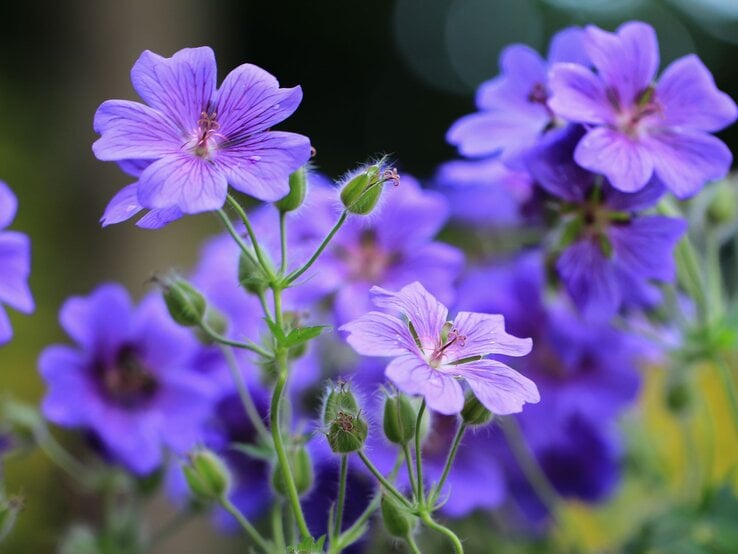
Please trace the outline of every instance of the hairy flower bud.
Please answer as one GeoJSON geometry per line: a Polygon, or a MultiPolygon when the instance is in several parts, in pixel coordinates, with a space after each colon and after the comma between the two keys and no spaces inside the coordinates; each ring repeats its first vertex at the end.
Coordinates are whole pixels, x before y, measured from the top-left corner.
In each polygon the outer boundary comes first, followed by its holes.
{"type": "Polygon", "coordinates": [[[290,190],[287,195],[275,203],[275,206],[282,212],[294,211],[301,206],[306,195],[307,185],[307,167],[304,166],[289,175],[289,184],[290,190]]]}
{"type": "Polygon", "coordinates": [[[401,394],[386,397],[384,408],[383,428],[386,438],[396,444],[406,444],[413,439],[415,434],[416,416],[415,410],[407,397],[401,394]]]}
{"type": "Polygon", "coordinates": [[[208,501],[216,501],[226,496],[230,488],[231,479],[229,471],[221,459],[210,450],[199,450],[189,454],[189,463],[183,466],[185,478],[190,490],[195,498],[208,501]]]}
{"type": "Polygon", "coordinates": [[[173,273],[159,281],[162,287],[164,301],[174,322],[187,327],[199,325],[203,320],[207,306],[204,296],[199,291],[183,278],[173,273]]]}
{"type": "Polygon", "coordinates": [[[240,285],[247,291],[254,294],[260,294],[268,288],[269,284],[269,280],[260,264],[254,260],[253,256],[249,256],[242,252],[239,257],[238,272],[238,277],[240,285]]]}
{"type": "MultiPolygon", "coordinates": [[[[299,495],[305,494],[310,488],[314,480],[313,465],[307,449],[301,443],[287,450],[288,461],[296,488],[299,495]]],[[[280,464],[278,462],[273,466],[272,477],[272,485],[275,491],[284,496],[287,496],[287,488],[285,485],[280,464]]]]}
{"type": "Polygon", "coordinates": [[[492,420],[493,414],[483,405],[479,401],[473,393],[469,393],[466,397],[464,406],[461,412],[462,419],[467,425],[474,426],[480,426],[485,425],[492,420]]]}
{"type": "Polygon", "coordinates": [[[416,517],[403,506],[398,503],[395,499],[384,493],[381,498],[381,512],[384,525],[389,534],[395,537],[402,538],[406,538],[412,534],[416,525],[416,517]]]}
{"type": "Polygon", "coordinates": [[[358,403],[347,382],[340,378],[335,386],[334,385],[324,400],[322,420],[324,425],[329,426],[337,419],[338,412],[342,411],[353,415],[359,413],[359,408],[358,403]]]}
{"type": "Polygon", "coordinates": [[[356,398],[350,390],[347,382],[340,380],[326,397],[323,409],[323,422],[327,429],[327,438],[330,446],[334,453],[344,454],[360,450],[365,442],[368,434],[368,425],[362,414],[356,398]]]}
{"type": "Polygon", "coordinates": [[[369,214],[377,205],[382,192],[383,184],[388,181],[393,181],[397,186],[400,178],[395,169],[385,169],[384,159],[365,168],[353,176],[343,187],[340,194],[341,201],[348,212],[359,215],[369,214]]]}

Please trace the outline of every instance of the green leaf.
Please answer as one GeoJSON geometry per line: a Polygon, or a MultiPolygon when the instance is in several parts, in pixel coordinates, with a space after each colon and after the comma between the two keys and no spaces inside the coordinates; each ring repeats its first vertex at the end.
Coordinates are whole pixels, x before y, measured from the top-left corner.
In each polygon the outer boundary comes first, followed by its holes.
{"type": "Polygon", "coordinates": [[[271,318],[263,318],[266,322],[272,334],[280,345],[284,342],[285,338],[286,338],[283,331],[280,326],[270,319],[271,318]]]}
{"type": "Polygon", "coordinates": [[[281,345],[287,348],[291,348],[318,337],[325,329],[330,327],[322,324],[317,326],[305,327],[299,327],[291,330],[281,343],[281,345]]]}
{"type": "Polygon", "coordinates": [[[324,545],[326,538],[325,534],[315,541],[310,538],[305,538],[297,545],[288,547],[288,554],[315,554],[324,552],[324,545]]]}

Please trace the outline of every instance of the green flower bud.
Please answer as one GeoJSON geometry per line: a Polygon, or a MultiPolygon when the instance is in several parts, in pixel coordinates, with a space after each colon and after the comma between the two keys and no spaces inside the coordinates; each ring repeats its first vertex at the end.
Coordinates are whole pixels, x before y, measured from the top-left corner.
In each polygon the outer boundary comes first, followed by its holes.
{"type": "Polygon", "coordinates": [[[735,189],[736,185],[735,181],[731,180],[725,180],[714,185],[715,189],[711,199],[708,205],[707,215],[711,221],[718,224],[733,221],[736,217],[738,210],[738,194],[735,189]]]}
{"type": "Polygon", "coordinates": [[[59,550],[59,554],[101,554],[102,551],[99,544],[98,539],[90,527],[83,525],[75,525],[67,532],[62,542],[59,550]]]}
{"type": "Polygon", "coordinates": [[[260,264],[253,259],[253,256],[247,256],[242,251],[239,258],[238,273],[239,282],[244,289],[249,292],[254,294],[258,294],[266,290],[269,286],[269,280],[260,264]]]}
{"type": "Polygon", "coordinates": [[[461,412],[462,420],[467,424],[471,426],[482,426],[492,421],[493,415],[476,397],[472,392],[466,396],[464,407],[461,412]]]}
{"type": "Polygon", "coordinates": [[[301,206],[306,195],[307,183],[307,167],[303,166],[289,176],[289,184],[290,190],[287,195],[274,204],[281,212],[287,212],[295,210],[301,206]]]}
{"type": "Polygon", "coordinates": [[[395,169],[384,169],[384,159],[379,162],[369,166],[351,178],[343,187],[340,194],[341,201],[348,212],[359,215],[369,214],[376,207],[382,192],[383,184],[388,181],[393,181],[397,186],[400,178],[395,169]]]}
{"type": "Polygon", "coordinates": [[[35,444],[37,438],[48,432],[46,425],[37,407],[30,404],[24,403],[7,397],[2,400],[2,418],[4,426],[8,426],[2,431],[9,433],[12,441],[17,441],[23,445],[35,444]]]}
{"type": "Polygon", "coordinates": [[[183,466],[183,470],[187,484],[195,498],[208,501],[216,501],[226,496],[230,488],[231,479],[229,470],[225,465],[211,450],[200,450],[189,454],[189,463],[183,466]]]}
{"type": "Polygon", "coordinates": [[[388,495],[384,494],[381,499],[381,512],[385,528],[392,536],[400,538],[406,538],[412,534],[416,526],[416,517],[403,506],[399,504],[396,500],[388,495]]]}
{"type": "MultiPolygon", "coordinates": [[[[313,466],[308,452],[304,445],[300,444],[287,450],[288,460],[294,481],[298,494],[301,496],[307,492],[312,485],[314,479],[313,466]]],[[[273,466],[272,477],[272,485],[275,491],[283,496],[287,496],[287,490],[283,478],[280,464],[278,462],[273,466]]]]}
{"type": "Polygon", "coordinates": [[[351,391],[347,382],[340,378],[335,387],[333,387],[325,399],[324,403],[322,420],[325,426],[329,426],[336,420],[339,412],[344,412],[353,415],[358,414],[359,410],[357,400],[351,391]]]}
{"type": "Polygon", "coordinates": [[[383,427],[386,438],[396,444],[406,444],[413,439],[415,432],[415,428],[417,416],[414,409],[408,398],[401,394],[386,397],[384,409],[383,427]]]}
{"type": "Polygon", "coordinates": [[[346,454],[360,450],[363,446],[366,440],[368,433],[368,423],[362,418],[360,413],[353,414],[339,410],[335,418],[328,428],[327,438],[330,446],[333,452],[339,454],[346,454]]]}
{"type": "Polygon", "coordinates": [[[161,284],[163,292],[163,297],[172,319],[177,323],[186,327],[199,325],[202,322],[205,315],[207,305],[204,297],[200,292],[184,279],[174,273],[161,280],[161,284]]]}

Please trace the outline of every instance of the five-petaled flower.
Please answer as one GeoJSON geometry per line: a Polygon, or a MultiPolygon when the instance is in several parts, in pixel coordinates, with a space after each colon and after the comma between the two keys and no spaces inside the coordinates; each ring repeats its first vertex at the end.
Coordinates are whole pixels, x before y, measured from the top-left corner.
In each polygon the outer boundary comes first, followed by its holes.
{"type": "Polygon", "coordinates": [[[448,310],[419,283],[415,282],[394,293],[376,286],[372,288],[374,304],[400,315],[393,315],[376,311],[370,312],[339,328],[348,333],[347,341],[360,355],[393,357],[385,369],[385,375],[402,391],[408,394],[422,395],[430,408],[438,412],[449,415],[460,412],[464,404],[464,392],[458,380],[464,379],[482,404],[495,414],[502,415],[520,412],[524,403],[537,403],[540,399],[536,384],[500,361],[484,358],[490,354],[513,356],[524,356],[530,352],[533,341],[516,337],[505,333],[503,316],[460,311],[452,323],[447,321],[448,310]]]}
{"type": "Polygon", "coordinates": [[[580,64],[564,63],[553,65],[549,82],[552,94],[548,104],[556,114],[570,121],[587,124],[590,129],[578,144],[575,154],[576,163],[591,171],[605,175],[614,187],[624,192],[638,192],[655,174],[678,198],[686,198],[697,192],[706,182],[724,177],[730,168],[732,156],[726,145],[710,134],[733,123],[738,115],[735,103],[728,95],[718,90],[709,71],[695,55],[689,55],[677,60],[667,67],[657,84],[652,83],[659,64],[658,44],[653,28],[645,23],[633,22],[622,25],[614,34],[592,26],[586,27],[584,48],[596,71],[580,64]]]}
{"type": "Polygon", "coordinates": [[[93,145],[94,154],[101,160],[124,162],[135,160],[145,167],[140,174],[135,190],[137,203],[128,198],[128,206],[158,210],[176,209],[185,214],[220,209],[225,202],[228,186],[265,201],[277,200],[289,192],[288,175],[309,160],[310,146],[308,138],[298,134],[269,130],[294,112],[302,98],[301,87],[281,88],[273,76],[255,65],[243,64],[228,74],[220,87],[216,89],[216,64],[213,52],[208,46],[181,50],[168,59],[145,50],[131,71],[132,85],[146,104],[122,100],[110,100],[103,103],[95,114],[94,128],[101,136],[93,145]]]}

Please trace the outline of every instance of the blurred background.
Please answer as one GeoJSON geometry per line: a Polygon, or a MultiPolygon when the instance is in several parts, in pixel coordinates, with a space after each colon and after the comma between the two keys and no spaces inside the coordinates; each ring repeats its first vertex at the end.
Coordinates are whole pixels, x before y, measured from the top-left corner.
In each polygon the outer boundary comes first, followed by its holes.
{"type": "MultiPolygon", "coordinates": [[[[610,30],[625,20],[638,19],[654,24],[660,39],[663,65],[688,52],[696,52],[713,72],[719,88],[738,98],[738,0],[399,0],[294,2],[162,0],[79,0],[75,2],[4,2],[0,27],[0,106],[4,106],[0,135],[0,175],[18,195],[20,209],[13,228],[29,233],[33,242],[32,286],[38,309],[32,317],[12,315],[16,339],[0,351],[0,389],[35,404],[44,394],[36,369],[37,354],[47,343],[65,340],[56,322],[58,308],[67,295],[88,293],[99,281],[120,281],[140,297],[152,273],[173,267],[187,268],[194,262],[202,237],[219,230],[218,221],[207,213],[154,233],[125,224],[102,230],[98,221],[109,198],[129,180],[114,164],[98,162],[91,153],[93,114],[100,103],[109,98],[135,99],[129,78],[130,67],[145,48],[166,56],[185,46],[211,45],[215,50],[221,78],[236,65],[250,61],[272,72],[284,86],[303,85],[304,102],[283,128],[310,136],[318,154],[314,161],[323,172],[335,177],[373,154],[390,153],[397,159],[399,168],[421,178],[430,176],[437,164],[454,156],[443,135],[456,118],[473,110],[473,94],[479,83],[497,74],[497,58],[504,45],[521,41],[541,50],[555,31],[570,24],[595,23],[610,30]]],[[[30,499],[11,539],[2,546],[4,552],[44,554],[52,551],[61,531],[76,520],[95,520],[94,506],[39,454],[9,463],[5,474],[10,488],[30,499]]],[[[235,542],[216,537],[204,520],[159,550],[180,553],[231,551],[235,542]]],[[[738,146],[738,126],[721,135],[734,152],[738,146]]],[[[153,508],[152,517],[165,520],[172,510],[163,501],[153,508]]]]}

